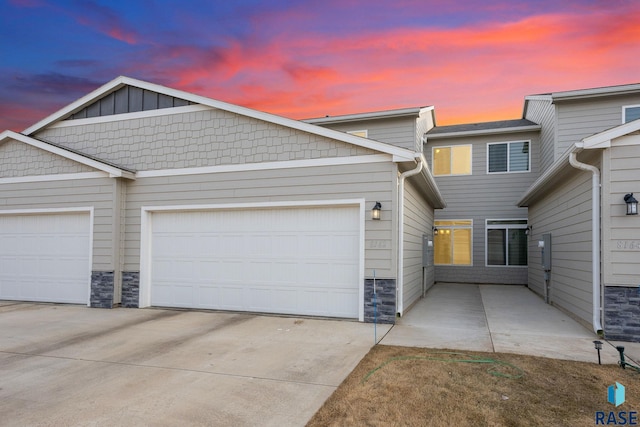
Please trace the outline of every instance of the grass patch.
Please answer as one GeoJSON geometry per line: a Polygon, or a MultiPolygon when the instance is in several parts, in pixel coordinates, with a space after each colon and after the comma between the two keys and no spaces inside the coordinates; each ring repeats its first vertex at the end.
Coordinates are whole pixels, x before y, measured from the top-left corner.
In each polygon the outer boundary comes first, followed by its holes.
{"type": "Polygon", "coordinates": [[[640,411],[640,374],[630,369],[623,370],[616,365],[605,365],[509,354],[438,350],[377,345],[365,357],[312,418],[307,426],[379,425],[452,426],[579,426],[595,425],[595,411],[640,411]],[[607,402],[607,388],[617,381],[626,387],[626,402],[618,407],[607,402]]]}

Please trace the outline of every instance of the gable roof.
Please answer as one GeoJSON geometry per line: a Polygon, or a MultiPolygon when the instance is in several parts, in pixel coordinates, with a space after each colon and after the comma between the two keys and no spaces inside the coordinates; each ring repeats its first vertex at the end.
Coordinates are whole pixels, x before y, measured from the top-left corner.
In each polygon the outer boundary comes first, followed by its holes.
{"type": "Polygon", "coordinates": [[[426,135],[428,139],[443,138],[441,139],[477,135],[504,133],[511,133],[533,131],[537,131],[541,129],[540,125],[526,119],[516,119],[514,120],[507,120],[477,123],[463,124],[444,126],[437,126],[428,131],[426,135]]]}
{"type": "Polygon", "coordinates": [[[638,119],[609,129],[582,139],[581,142],[576,144],[576,146],[586,149],[605,148],[611,147],[612,140],[640,131],[640,119],[638,119]]]}
{"type": "Polygon", "coordinates": [[[48,142],[31,137],[12,131],[8,130],[0,133],[0,144],[10,139],[21,142],[48,152],[85,165],[107,173],[112,177],[121,177],[131,179],[135,179],[135,172],[118,166],[86,155],[59,145],[48,142]]]}
{"type": "Polygon", "coordinates": [[[127,85],[153,91],[161,94],[218,109],[291,128],[380,152],[388,154],[393,156],[393,160],[398,162],[415,160],[420,154],[403,148],[333,130],[296,120],[283,117],[220,101],[171,88],[123,76],[120,76],[40,121],[23,131],[23,135],[31,135],[58,121],[62,120],[92,104],[97,100],[127,85]]]}

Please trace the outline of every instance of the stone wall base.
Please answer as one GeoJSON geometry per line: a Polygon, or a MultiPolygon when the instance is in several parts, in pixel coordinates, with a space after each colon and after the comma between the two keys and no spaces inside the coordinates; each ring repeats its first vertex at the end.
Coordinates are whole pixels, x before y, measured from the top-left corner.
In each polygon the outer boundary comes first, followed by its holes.
{"type": "Polygon", "coordinates": [[[368,323],[374,323],[372,322],[391,324],[395,323],[396,313],[396,279],[376,279],[376,296],[374,305],[373,285],[374,279],[365,279],[364,288],[364,321],[368,323]]]}
{"type": "Polygon", "coordinates": [[[130,272],[122,272],[122,287],[121,306],[127,308],[139,308],[139,283],[140,271],[132,271],[130,272]]]}
{"type": "Polygon", "coordinates": [[[604,334],[606,339],[633,342],[640,342],[640,288],[636,287],[604,287],[604,334]]]}
{"type": "Polygon", "coordinates": [[[92,271],[91,276],[90,306],[96,308],[113,308],[114,292],[114,271],[92,271]]]}

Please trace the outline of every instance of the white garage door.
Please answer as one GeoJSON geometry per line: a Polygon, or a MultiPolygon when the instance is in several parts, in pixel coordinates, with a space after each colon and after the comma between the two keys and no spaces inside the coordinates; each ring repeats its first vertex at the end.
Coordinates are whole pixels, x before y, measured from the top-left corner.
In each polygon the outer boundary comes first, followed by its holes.
{"type": "Polygon", "coordinates": [[[359,313],[359,207],[313,207],[240,210],[220,210],[189,212],[152,213],[151,272],[151,305],[310,315],[357,318],[359,313]]]}
{"type": "Polygon", "coordinates": [[[11,300],[88,304],[90,273],[90,217],[87,212],[79,213],[68,213],[17,215],[0,215],[0,299],[11,300]]]}

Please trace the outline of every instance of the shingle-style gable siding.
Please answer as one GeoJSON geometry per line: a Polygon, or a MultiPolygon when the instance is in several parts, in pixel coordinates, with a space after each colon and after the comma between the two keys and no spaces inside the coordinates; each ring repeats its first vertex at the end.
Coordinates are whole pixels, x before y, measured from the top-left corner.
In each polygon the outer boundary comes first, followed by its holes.
{"type": "Polygon", "coordinates": [[[553,164],[556,159],[554,155],[555,153],[554,147],[555,135],[555,107],[551,102],[550,98],[546,100],[542,99],[529,99],[527,102],[527,109],[525,118],[541,125],[540,138],[540,171],[544,171],[553,164]]]}
{"type": "Polygon", "coordinates": [[[280,161],[376,154],[371,150],[297,130],[220,110],[194,112],[124,120],[95,124],[54,127],[39,132],[36,137],[136,170],[155,170],[280,161]]]}
{"type": "Polygon", "coordinates": [[[0,144],[0,178],[9,178],[39,175],[47,175],[73,173],[92,172],[96,169],[31,146],[18,141],[10,140],[0,144]]]}

